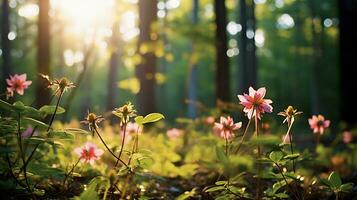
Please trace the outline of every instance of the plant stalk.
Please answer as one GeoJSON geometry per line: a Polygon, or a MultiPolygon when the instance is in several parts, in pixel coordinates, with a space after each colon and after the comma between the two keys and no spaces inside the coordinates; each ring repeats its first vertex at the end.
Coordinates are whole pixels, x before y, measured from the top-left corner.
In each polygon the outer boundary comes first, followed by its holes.
{"type": "Polygon", "coordinates": [[[76,166],[77,166],[80,161],[80,157],[76,163],[75,163],[71,169],[65,176],[65,178],[63,182],[63,187],[66,187],[66,185],[65,185],[68,178],[74,170],[76,166]]]}
{"type": "Polygon", "coordinates": [[[237,150],[235,152],[236,155],[238,153],[243,142],[247,132],[251,123],[254,112],[254,109],[250,117],[244,132],[239,144],[237,150]]]}
{"type": "MultiPolygon", "coordinates": [[[[118,158],[121,158],[122,153],[124,146],[126,134],[126,130],[127,122],[125,119],[125,122],[123,124],[123,135],[122,140],[121,147],[118,158]]],[[[115,165],[116,166],[117,166],[119,161],[118,159],[115,165]]]]}
{"type": "Polygon", "coordinates": [[[94,127],[95,132],[96,132],[100,139],[103,144],[110,153],[111,155],[117,159],[117,162],[121,162],[124,166],[128,168],[128,165],[122,160],[113,153],[104,141],[100,134],[99,133],[96,127],[94,127]]]}

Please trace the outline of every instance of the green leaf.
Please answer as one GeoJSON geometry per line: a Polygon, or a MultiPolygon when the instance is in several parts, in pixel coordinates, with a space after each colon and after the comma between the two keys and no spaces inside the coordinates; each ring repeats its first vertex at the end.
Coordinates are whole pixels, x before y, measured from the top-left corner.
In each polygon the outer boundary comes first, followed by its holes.
{"type": "Polygon", "coordinates": [[[30,164],[28,170],[29,172],[40,176],[43,178],[47,178],[52,177],[58,179],[62,179],[63,177],[64,171],[58,168],[53,168],[43,164],[30,164]]]}
{"type": "Polygon", "coordinates": [[[284,156],[282,152],[280,151],[272,151],[269,155],[269,157],[273,162],[278,163],[283,157],[284,156]]]}
{"type": "Polygon", "coordinates": [[[3,110],[9,111],[13,110],[13,106],[10,104],[2,100],[0,100],[0,108],[5,109],[3,110]]]}
{"type": "Polygon", "coordinates": [[[62,131],[53,131],[50,133],[50,137],[52,138],[65,139],[73,140],[75,137],[73,133],[62,131]]]}
{"type": "Polygon", "coordinates": [[[207,192],[213,192],[221,190],[225,190],[225,187],[223,186],[216,186],[209,188],[206,190],[204,191],[207,192]]]}
{"type": "Polygon", "coordinates": [[[25,105],[20,101],[17,101],[12,104],[14,105],[12,105],[14,110],[18,112],[21,112],[26,109],[25,105]]]}
{"type": "Polygon", "coordinates": [[[326,179],[321,179],[321,183],[327,186],[327,187],[331,188],[330,182],[326,179]]]}
{"type": "Polygon", "coordinates": [[[276,197],[281,199],[288,198],[290,197],[285,193],[278,193],[274,195],[276,197]]]}
{"type": "Polygon", "coordinates": [[[219,181],[215,182],[215,185],[224,185],[228,183],[228,181],[219,181]]]}
{"type": "Polygon", "coordinates": [[[25,138],[24,141],[28,142],[26,143],[37,145],[37,144],[46,143],[50,144],[51,145],[62,146],[64,145],[60,142],[56,140],[54,140],[50,138],[51,139],[46,139],[38,137],[32,137],[30,138],[25,138]]]}
{"type": "Polygon", "coordinates": [[[82,134],[87,135],[91,133],[87,131],[82,129],[76,128],[67,128],[63,130],[66,131],[64,132],[75,135],[78,134],[82,134]]]}
{"type": "Polygon", "coordinates": [[[340,186],[340,190],[343,192],[350,192],[351,191],[353,187],[353,183],[345,183],[347,184],[343,184],[340,186]]]}
{"type": "Polygon", "coordinates": [[[223,149],[223,148],[216,146],[216,154],[217,158],[223,165],[228,166],[229,164],[229,159],[226,155],[223,149]]]}
{"type": "Polygon", "coordinates": [[[44,189],[40,189],[34,188],[34,189],[33,193],[37,195],[38,196],[44,196],[45,194],[45,190],[44,189]]]}
{"type": "Polygon", "coordinates": [[[97,184],[91,184],[86,188],[87,189],[83,191],[79,197],[76,197],[73,199],[78,200],[100,200],[100,199],[95,189],[96,189],[97,184]]]}
{"type": "Polygon", "coordinates": [[[39,129],[43,130],[47,130],[48,126],[48,125],[42,122],[32,118],[27,117],[23,117],[22,119],[22,123],[32,125],[33,127],[37,127],[39,129]]]}
{"type": "Polygon", "coordinates": [[[293,160],[299,157],[301,155],[298,153],[294,153],[296,154],[291,154],[284,156],[284,160],[285,159],[293,160]]]}
{"type": "Polygon", "coordinates": [[[150,157],[140,153],[135,153],[132,155],[131,156],[132,161],[131,166],[134,167],[139,166],[143,168],[149,168],[154,162],[153,158],[150,157]]]}
{"type": "Polygon", "coordinates": [[[142,124],[151,123],[156,122],[162,119],[164,119],[164,116],[162,114],[158,113],[151,113],[147,115],[146,115],[142,121],[141,125],[142,124]]]}
{"type": "Polygon", "coordinates": [[[45,143],[46,141],[46,139],[37,137],[32,137],[30,138],[25,138],[24,141],[30,144],[34,144],[36,145],[41,143],[45,143]]]}
{"type": "Polygon", "coordinates": [[[237,181],[241,180],[247,173],[246,172],[242,172],[238,174],[231,178],[230,181],[234,182],[237,181]]]}
{"type": "Polygon", "coordinates": [[[282,187],[286,185],[286,184],[285,180],[280,180],[282,181],[279,181],[273,184],[273,192],[275,193],[282,187]]]}
{"type": "Polygon", "coordinates": [[[340,187],[342,183],[340,176],[338,175],[339,174],[333,171],[329,176],[328,179],[329,183],[330,181],[330,186],[334,189],[336,189],[340,187]]]}
{"type": "Polygon", "coordinates": [[[196,192],[197,188],[193,188],[191,191],[187,191],[182,194],[175,199],[178,200],[185,200],[195,196],[197,191],[196,192]]]}
{"type": "MultiPolygon", "coordinates": [[[[41,112],[45,114],[50,115],[54,114],[56,107],[57,106],[49,105],[45,105],[43,106],[38,110],[41,112]]],[[[65,109],[59,106],[58,107],[56,113],[57,114],[61,114],[65,112],[65,109]]]]}
{"type": "Polygon", "coordinates": [[[25,106],[25,111],[24,109],[21,113],[21,116],[25,116],[29,117],[40,118],[42,117],[40,113],[37,109],[34,108],[29,106],[25,106]]]}
{"type": "Polygon", "coordinates": [[[144,117],[142,116],[136,116],[138,117],[134,117],[136,118],[134,119],[136,123],[140,125],[144,123],[143,122],[144,117]]]}

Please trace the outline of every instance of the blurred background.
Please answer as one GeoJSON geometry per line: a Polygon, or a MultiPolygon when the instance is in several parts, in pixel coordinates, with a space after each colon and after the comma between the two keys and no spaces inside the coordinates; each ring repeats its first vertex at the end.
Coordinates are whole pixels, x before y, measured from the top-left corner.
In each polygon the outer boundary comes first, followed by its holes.
{"type": "Polygon", "coordinates": [[[50,97],[50,90],[44,90],[38,78],[38,73],[49,74],[51,78],[67,77],[78,86],[65,94],[62,105],[68,112],[63,118],[68,121],[73,118],[83,119],[89,109],[94,112],[103,113],[121,105],[127,101],[132,101],[142,115],[154,111],[163,113],[169,122],[178,117],[194,118],[202,114],[210,116],[210,108],[215,108],[220,101],[238,104],[237,94],[248,92],[248,86],[267,87],[267,98],[272,99],[275,114],[290,105],[305,113],[304,124],[310,115],[321,113],[334,122],[344,121],[350,124],[355,124],[357,110],[352,97],[357,86],[353,84],[354,74],[353,60],[356,55],[357,35],[355,27],[356,11],[356,0],[175,0],[1,0],[0,20],[1,38],[0,54],[1,58],[1,92],[6,90],[6,78],[11,74],[27,73],[28,77],[33,83],[23,96],[16,96],[16,100],[22,100],[29,104],[35,100],[37,106],[48,104],[50,97]]]}

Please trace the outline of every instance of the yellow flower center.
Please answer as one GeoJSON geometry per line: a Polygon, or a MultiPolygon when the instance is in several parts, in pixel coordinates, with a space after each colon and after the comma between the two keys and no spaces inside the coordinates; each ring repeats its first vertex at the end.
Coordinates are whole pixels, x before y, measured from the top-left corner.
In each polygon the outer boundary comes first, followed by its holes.
{"type": "Polygon", "coordinates": [[[94,123],[97,117],[94,113],[89,113],[87,117],[88,122],[93,123],[94,123]]]}

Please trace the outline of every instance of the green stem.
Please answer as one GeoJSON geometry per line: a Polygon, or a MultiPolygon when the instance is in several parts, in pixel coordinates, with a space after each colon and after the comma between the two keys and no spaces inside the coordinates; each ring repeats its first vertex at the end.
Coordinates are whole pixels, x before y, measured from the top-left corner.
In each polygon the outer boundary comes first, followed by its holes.
{"type": "Polygon", "coordinates": [[[247,125],[244,132],[239,144],[237,150],[235,152],[236,155],[238,153],[243,142],[247,132],[251,123],[254,111],[254,109],[250,117],[247,125]]]}
{"type": "Polygon", "coordinates": [[[25,189],[27,188],[27,186],[23,184],[23,183],[19,181],[13,172],[10,158],[8,154],[5,155],[7,156],[6,159],[9,167],[10,173],[10,175],[14,178],[15,182],[21,186],[25,189]]]}
{"type": "Polygon", "coordinates": [[[77,162],[76,161],[75,166],[74,164],[70,171],[66,174],[63,182],[63,187],[65,187],[66,182],[68,178],[71,174],[80,161],[80,157],[77,162]]]}
{"type": "MultiPolygon", "coordinates": [[[[260,174],[261,168],[260,170],[260,165],[258,162],[258,170],[257,187],[257,199],[261,199],[261,183],[260,174]]],[[[259,123],[257,115],[257,112],[255,115],[255,124],[256,136],[258,139],[259,135],[259,127],[258,123],[259,123]]],[[[257,145],[258,155],[257,154],[258,158],[258,160],[261,156],[261,151],[260,144],[257,145]]]]}
{"type": "MultiPolygon", "coordinates": [[[[24,165],[25,163],[25,156],[22,145],[22,141],[21,128],[21,115],[22,114],[18,113],[18,122],[17,120],[18,124],[18,145],[20,149],[21,158],[23,163],[24,165]]],[[[33,193],[29,184],[27,174],[26,166],[23,168],[25,181],[27,188],[27,189],[33,198],[36,199],[36,198],[33,193]]]]}
{"type": "MultiPolygon", "coordinates": [[[[294,154],[292,141],[292,137],[291,128],[293,124],[290,119],[289,121],[288,119],[288,129],[287,133],[289,137],[290,145],[291,154],[294,154]]],[[[293,170],[294,174],[296,172],[295,165],[295,161],[294,159],[292,160],[293,166],[293,170]]]]}
{"type": "MultiPolygon", "coordinates": [[[[63,94],[63,92],[62,90],[57,101],[56,107],[54,112],[49,123],[49,125],[47,130],[47,134],[49,137],[49,130],[50,130],[55,116],[60,102],[61,98],[63,94]]],[[[34,154],[38,147],[39,147],[40,143],[37,143],[35,147],[32,151],[30,155],[26,161],[25,161],[23,165],[20,169],[20,171],[24,170],[27,166],[31,160],[34,154]]]]}
{"type": "Polygon", "coordinates": [[[137,137],[135,139],[135,152],[139,151],[138,150],[139,135],[140,126],[139,124],[136,132],[137,137]]]}
{"type": "Polygon", "coordinates": [[[48,128],[47,127],[47,132],[49,135],[49,131],[51,127],[55,117],[57,110],[59,106],[59,104],[63,94],[63,92],[62,90],[57,101],[54,113],[53,114],[51,117],[48,128]]]}
{"type": "MultiPolygon", "coordinates": [[[[257,115],[256,113],[255,118],[255,124],[256,136],[258,139],[259,135],[259,124],[258,126],[259,122],[257,115]]],[[[262,157],[261,156],[261,151],[260,144],[258,144],[257,148],[258,146],[258,158],[262,157]]]]}
{"type": "MultiPolygon", "coordinates": [[[[125,121],[123,125],[123,135],[122,140],[121,147],[118,158],[121,158],[122,153],[124,146],[126,134],[126,130],[127,122],[125,121]]],[[[115,165],[115,168],[118,164],[119,160],[118,159],[115,165]]]]}
{"type": "Polygon", "coordinates": [[[235,196],[240,197],[238,198],[242,198],[242,196],[240,194],[236,193],[229,189],[229,186],[227,186],[226,189],[227,191],[235,196]]]}
{"type": "Polygon", "coordinates": [[[293,190],[287,180],[284,174],[282,169],[279,165],[279,164],[273,161],[273,162],[277,167],[285,182],[288,187],[293,195],[294,195],[296,199],[300,199],[299,198],[293,191],[293,190]]]}
{"type": "Polygon", "coordinates": [[[95,132],[96,132],[100,139],[103,144],[110,153],[111,155],[117,159],[117,162],[121,162],[124,166],[128,168],[128,165],[113,153],[110,149],[106,144],[101,136],[98,131],[96,127],[94,127],[95,132]]]}
{"type": "Polygon", "coordinates": [[[228,158],[228,140],[226,135],[225,142],[225,153],[228,158]]]}

